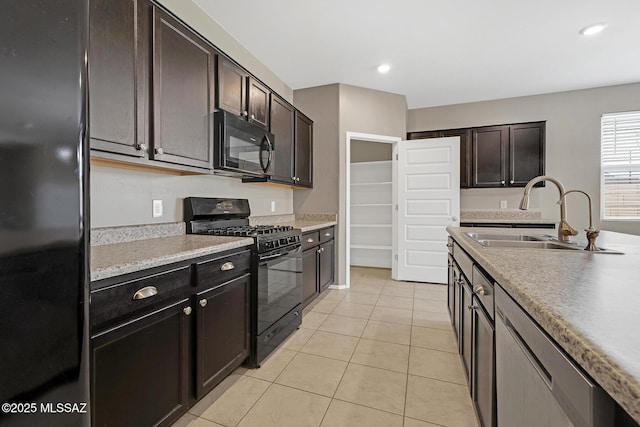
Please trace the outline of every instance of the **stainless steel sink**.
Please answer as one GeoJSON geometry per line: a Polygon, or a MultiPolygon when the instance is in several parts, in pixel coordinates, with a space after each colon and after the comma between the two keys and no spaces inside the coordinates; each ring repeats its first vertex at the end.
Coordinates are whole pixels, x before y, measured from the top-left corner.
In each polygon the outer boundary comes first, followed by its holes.
{"type": "Polygon", "coordinates": [[[519,241],[499,240],[481,239],[477,242],[486,247],[509,248],[538,249],[549,249],[572,250],[583,250],[581,247],[547,241],[519,241]]]}
{"type": "Polygon", "coordinates": [[[547,235],[534,235],[512,234],[486,233],[467,232],[466,235],[473,239],[477,241],[484,240],[516,241],[545,241],[549,240],[553,238],[553,236],[547,235]]]}

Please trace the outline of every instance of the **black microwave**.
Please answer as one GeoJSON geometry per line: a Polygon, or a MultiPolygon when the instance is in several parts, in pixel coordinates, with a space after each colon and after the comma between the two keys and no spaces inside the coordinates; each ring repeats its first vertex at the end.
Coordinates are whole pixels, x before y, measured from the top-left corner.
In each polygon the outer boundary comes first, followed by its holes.
{"type": "Polygon", "coordinates": [[[275,138],[273,134],[260,127],[224,110],[217,110],[214,114],[214,125],[215,129],[214,140],[214,166],[215,172],[224,175],[248,177],[266,177],[272,175],[275,150],[275,138]]]}

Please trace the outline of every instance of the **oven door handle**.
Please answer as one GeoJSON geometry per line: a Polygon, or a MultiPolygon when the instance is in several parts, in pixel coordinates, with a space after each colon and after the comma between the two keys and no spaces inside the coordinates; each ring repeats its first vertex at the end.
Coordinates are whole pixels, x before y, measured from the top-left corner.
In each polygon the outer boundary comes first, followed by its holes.
{"type": "Polygon", "coordinates": [[[263,261],[272,259],[286,255],[292,252],[294,252],[298,250],[301,246],[298,245],[292,249],[288,250],[284,252],[279,252],[279,253],[266,256],[259,256],[259,261],[263,261]]]}

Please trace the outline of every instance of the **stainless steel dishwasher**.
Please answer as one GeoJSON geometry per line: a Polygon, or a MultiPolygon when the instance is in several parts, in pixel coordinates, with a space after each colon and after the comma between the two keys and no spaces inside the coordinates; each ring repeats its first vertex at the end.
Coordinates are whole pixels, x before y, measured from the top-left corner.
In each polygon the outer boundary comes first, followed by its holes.
{"type": "Polygon", "coordinates": [[[496,286],[495,296],[496,300],[496,369],[497,419],[499,427],[562,427],[566,426],[593,427],[609,427],[614,425],[614,407],[612,399],[578,367],[561,350],[508,295],[502,288],[496,286]]]}

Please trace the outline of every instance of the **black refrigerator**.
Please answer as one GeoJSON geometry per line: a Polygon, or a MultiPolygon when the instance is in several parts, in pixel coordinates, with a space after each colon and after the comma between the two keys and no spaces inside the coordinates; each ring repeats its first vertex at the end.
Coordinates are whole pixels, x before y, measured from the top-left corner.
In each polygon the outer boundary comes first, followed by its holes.
{"type": "Polygon", "coordinates": [[[86,62],[88,7],[87,0],[1,0],[0,5],[0,405],[0,426],[89,426],[88,347],[88,294],[89,288],[88,249],[88,170],[86,62]]]}

